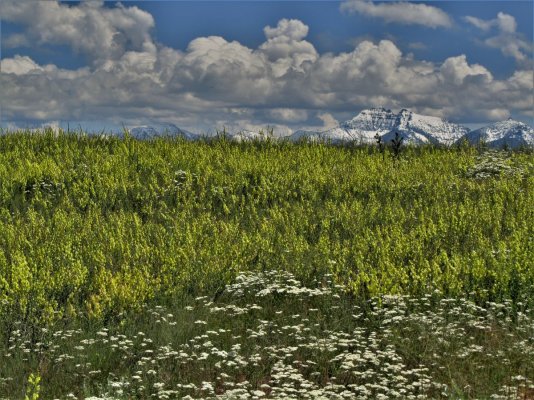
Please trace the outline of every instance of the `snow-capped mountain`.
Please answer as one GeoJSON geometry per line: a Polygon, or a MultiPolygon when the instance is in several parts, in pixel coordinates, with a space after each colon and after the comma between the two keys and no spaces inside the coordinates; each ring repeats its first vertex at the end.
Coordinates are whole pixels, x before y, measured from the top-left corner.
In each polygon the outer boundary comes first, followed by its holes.
{"type": "MultiPolygon", "coordinates": [[[[445,121],[438,117],[421,115],[405,109],[396,113],[384,108],[370,108],[362,111],[353,118],[342,123],[337,127],[325,131],[297,130],[293,134],[282,138],[294,142],[305,139],[312,141],[322,141],[334,143],[353,142],[364,144],[375,144],[377,134],[382,137],[384,143],[388,143],[394,138],[397,131],[404,139],[404,143],[413,145],[426,144],[432,144],[451,145],[459,142],[464,138],[473,145],[483,142],[490,146],[499,148],[505,146],[512,148],[523,146],[534,146],[534,129],[526,124],[511,119],[495,123],[485,127],[472,131],[463,126],[445,121]]],[[[160,124],[151,126],[140,126],[130,129],[131,136],[140,139],[147,139],[163,136],[181,137],[187,140],[199,140],[202,136],[182,129],[173,124],[160,124]]],[[[257,140],[264,140],[268,138],[278,139],[266,133],[247,130],[243,130],[235,133],[227,133],[227,138],[239,142],[257,140]]]]}
{"type": "Polygon", "coordinates": [[[498,122],[476,130],[472,131],[465,135],[465,139],[472,144],[478,144],[482,142],[486,143],[490,147],[500,148],[507,146],[511,148],[515,148],[523,146],[534,146],[534,129],[531,127],[521,122],[511,119],[498,122]]]}
{"type": "Polygon", "coordinates": [[[292,141],[300,140],[306,138],[310,140],[324,140],[336,143],[350,141],[355,141],[363,143],[372,143],[376,134],[382,135],[387,133],[394,127],[396,116],[391,110],[380,108],[372,108],[364,110],[350,120],[343,122],[337,127],[322,132],[301,130],[297,131],[287,138],[292,141]]]}
{"type": "Polygon", "coordinates": [[[464,135],[469,132],[468,128],[463,126],[445,121],[438,117],[426,116],[414,113],[406,109],[402,109],[397,116],[394,129],[383,137],[384,141],[388,141],[392,139],[397,131],[403,136],[406,143],[413,144],[422,144],[429,143],[436,144],[451,145],[464,135]]]}
{"type": "Polygon", "coordinates": [[[339,126],[344,129],[353,129],[363,131],[382,131],[386,132],[390,130],[395,126],[397,115],[388,109],[380,108],[372,108],[363,110],[355,117],[352,119],[344,122],[339,126]]]}
{"type": "MultiPolygon", "coordinates": [[[[468,128],[442,120],[441,118],[421,115],[404,109],[397,114],[388,109],[380,108],[372,108],[364,110],[352,119],[342,123],[338,127],[322,132],[309,132],[308,135],[312,137],[322,137],[333,142],[354,141],[361,143],[373,143],[377,134],[383,137],[384,141],[389,141],[395,136],[395,132],[399,132],[404,138],[406,144],[420,144],[429,143],[450,145],[468,132],[468,128]]],[[[297,131],[290,139],[298,133],[300,138],[305,135],[303,131],[297,131]]]]}
{"type": "Polygon", "coordinates": [[[178,137],[182,137],[187,140],[197,140],[200,136],[198,135],[180,128],[173,124],[159,124],[161,125],[149,126],[141,126],[135,127],[129,130],[131,136],[136,138],[145,140],[150,138],[166,136],[178,137]]]}

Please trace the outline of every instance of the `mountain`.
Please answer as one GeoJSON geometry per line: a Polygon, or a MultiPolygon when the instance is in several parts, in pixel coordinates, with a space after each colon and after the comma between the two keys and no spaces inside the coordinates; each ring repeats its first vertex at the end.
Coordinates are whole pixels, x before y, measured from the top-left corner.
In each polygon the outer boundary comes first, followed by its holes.
{"type": "Polygon", "coordinates": [[[511,148],[515,148],[523,146],[534,146],[534,129],[531,127],[521,122],[510,119],[509,118],[508,120],[495,123],[479,129],[472,131],[465,135],[465,139],[472,144],[478,144],[482,142],[486,143],[489,147],[500,148],[506,146],[511,148]]]}
{"type": "Polygon", "coordinates": [[[374,142],[376,134],[382,136],[394,129],[397,121],[397,115],[388,109],[380,108],[372,108],[361,111],[357,116],[350,120],[344,122],[340,124],[339,128],[334,128],[330,130],[331,134],[339,138],[345,137],[354,140],[365,143],[374,142]]]}
{"type": "Polygon", "coordinates": [[[144,140],[156,137],[172,136],[173,137],[181,137],[187,140],[196,140],[201,137],[198,135],[180,128],[173,124],[160,124],[155,126],[140,126],[130,129],[130,135],[135,138],[144,140]]]}
{"type": "MultiPolygon", "coordinates": [[[[324,131],[298,130],[283,139],[295,142],[300,140],[321,141],[334,143],[353,142],[372,145],[376,141],[375,136],[380,135],[385,143],[389,143],[395,136],[396,131],[404,138],[404,143],[413,145],[430,144],[452,145],[459,142],[464,138],[472,144],[485,143],[489,146],[499,148],[505,146],[512,148],[523,146],[534,146],[534,129],[526,124],[511,119],[495,123],[473,131],[463,126],[448,122],[438,117],[426,116],[404,109],[396,113],[384,108],[370,108],[362,111],[353,118],[342,123],[337,127],[324,131]]],[[[131,136],[140,139],[147,139],[164,136],[181,137],[187,140],[199,140],[201,136],[180,128],[173,124],[158,124],[160,125],[135,127],[130,130],[131,136]]],[[[236,133],[226,134],[228,138],[237,142],[257,140],[264,140],[268,138],[278,139],[268,134],[248,130],[244,130],[236,133]]]]}
{"type": "Polygon", "coordinates": [[[392,139],[397,131],[403,136],[406,143],[411,144],[424,144],[429,143],[433,144],[452,145],[460,138],[470,131],[468,128],[463,126],[445,121],[438,117],[426,116],[414,113],[403,108],[398,114],[396,119],[394,129],[383,137],[384,141],[388,141],[392,139]]]}
{"type": "Polygon", "coordinates": [[[323,140],[337,143],[351,141],[355,141],[363,143],[370,143],[374,141],[377,133],[382,136],[391,130],[394,126],[396,115],[390,110],[382,108],[372,108],[364,110],[350,120],[343,122],[337,127],[322,132],[318,131],[301,130],[297,131],[287,138],[291,141],[297,141],[306,138],[312,140],[323,140]]]}
{"type": "MultiPolygon", "coordinates": [[[[421,115],[404,109],[397,114],[388,109],[380,108],[373,108],[364,110],[352,119],[341,123],[338,127],[322,132],[309,132],[308,135],[314,137],[319,136],[333,142],[356,141],[360,143],[373,143],[377,134],[383,137],[384,141],[390,141],[398,131],[404,138],[406,144],[422,144],[429,143],[450,145],[468,132],[468,128],[442,120],[441,118],[421,115]]],[[[298,131],[290,137],[291,141],[298,132],[300,137],[304,136],[304,131],[298,131]]]]}

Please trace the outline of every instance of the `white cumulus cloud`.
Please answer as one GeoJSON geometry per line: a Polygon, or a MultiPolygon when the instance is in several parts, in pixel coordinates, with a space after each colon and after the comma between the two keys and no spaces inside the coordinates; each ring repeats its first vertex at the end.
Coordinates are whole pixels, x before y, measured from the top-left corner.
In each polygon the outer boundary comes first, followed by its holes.
{"type": "Polygon", "coordinates": [[[444,27],[452,27],[452,21],[448,14],[438,7],[415,3],[405,2],[387,2],[377,3],[367,0],[344,0],[341,5],[341,10],[351,13],[357,13],[371,17],[380,18],[389,23],[396,23],[410,25],[423,25],[431,28],[444,27]]]}
{"type": "Polygon", "coordinates": [[[304,72],[305,68],[318,58],[318,54],[313,45],[304,39],[308,32],[308,27],[299,20],[293,20],[281,19],[275,28],[268,26],[264,28],[267,41],[262,44],[259,49],[267,58],[271,62],[273,70],[276,76],[281,76],[285,74],[290,70],[300,72],[304,72]]]}
{"type": "MultiPolygon", "coordinates": [[[[485,66],[471,62],[463,53],[437,63],[414,59],[413,55],[405,54],[390,40],[362,40],[349,52],[319,54],[311,43],[305,39],[309,29],[302,21],[282,19],[275,27],[265,27],[265,41],[254,48],[219,36],[199,37],[192,40],[183,52],[157,43],[150,35],[151,19],[142,11],[127,5],[104,9],[101,3],[70,5],[45,2],[60,12],[76,15],[102,15],[115,10],[120,21],[113,22],[111,30],[123,31],[128,39],[117,48],[104,41],[101,52],[88,45],[88,55],[94,51],[100,54],[98,61],[80,69],[63,69],[51,64],[43,66],[24,54],[1,60],[0,86],[4,121],[99,121],[121,125],[125,123],[170,122],[187,129],[209,133],[224,126],[240,129],[271,125],[286,132],[291,129],[321,124],[329,128],[337,123],[333,115],[349,115],[364,107],[383,106],[398,109],[404,107],[431,114],[468,122],[473,118],[490,119],[513,113],[531,116],[533,100],[532,67],[522,66],[510,78],[496,79],[485,66]],[[140,33],[134,33],[125,28],[137,18],[145,22],[140,33]]],[[[11,18],[27,18],[19,15],[25,4],[3,2],[2,9],[11,18]]],[[[89,43],[96,42],[101,33],[89,29],[85,34],[89,43]]],[[[52,32],[67,31],[67,27],[58,27],[52,32]]],[[[80,45],[73,42],[71,46],[75,51],[80,45]]]]}
{"type": "Polygon", "coordinates": [[[283,36],[296,41],[301,40],[308,35],[309,27],[299,20],[293,19],[289,20],[287,19],[283,19],[278,22],[277,26],[273,28],[267,25],[264,29],[265,36],[269,39],[275,38],[281,36],[283,36]]]}
{"type": "Polygon", "coordinates": [[[8,45],[19,43],[28,43],[34,41],[40,44],[63,44],[71,46],[74,50],[85,54],[95,61],[118,58],[127,50],[139,50],[152,41],[150,31],[154,26],[154,20],[151,14],[136,7],[127,7],[118,2],[116,7],[110,8],[103,7],[103,1],[84,1],[77,5],[73,5],[51,1],[31,1],[1,0],[0,5],[0,14],[4,20],[21,24],[26,28],[25,33],[7,39],[8,45]]]}
{"type": "Polygon", "coordinates": [[[40,72],[44,70],[44,68],[36,63],[29,57],[25,56],[15,55],[15,57],[11,58],[4,59],[0,61],[0,71],[7,74],[24,75],[34,72],[36,73],[40,72]]]}
{"type": "Polygon", "coordinates": [[[478,64],[469,65],[465,55],[459,55],[461,56],[447,58],[440,67],[440,71],[445,80],[452,82],[456,85],[460,85],[463,84],[466,78],[473,78],[485,83],[493,81],[493,75],[484,67],[478,64]]]}
{"type": "Polygon", "coordinates": [[[471,16],[464,17],[465,21],[479,29],[487,33],[494,29],[498,32],[491,37],[487,37],[483,42],[487,46],[500,49],[503,54],[514,58],[519,62],[525,64],[529,64],[529,56],[534,49],[532,42],[530,42],[517,32],[517,24],[514,17],[500,11],[494,19],[486,20],[471,16]]]}

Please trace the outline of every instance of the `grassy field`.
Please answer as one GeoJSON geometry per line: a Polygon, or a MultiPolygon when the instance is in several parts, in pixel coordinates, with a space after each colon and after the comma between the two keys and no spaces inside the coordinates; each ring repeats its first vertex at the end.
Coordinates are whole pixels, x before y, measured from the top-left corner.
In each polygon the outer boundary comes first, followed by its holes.
{"type": "Polygon", "coordinates": [[[47,133],[16,133],[0,137],[0,398],[185,398],[393,398],[532,398],[534,391],[534,161],[533,151],[497,152],[472,147],[438,148],[433,147],[405,148],[398,160],[371,147],[275,142],[232,143],[227,140],[192,142],[163,138],[150,141],[47,133]]]}

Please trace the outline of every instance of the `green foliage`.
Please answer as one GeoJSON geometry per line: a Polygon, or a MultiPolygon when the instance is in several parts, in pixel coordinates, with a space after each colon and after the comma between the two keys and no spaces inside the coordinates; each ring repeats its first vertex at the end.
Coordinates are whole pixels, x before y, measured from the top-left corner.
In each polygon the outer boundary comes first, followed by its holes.
{"type": "Polygon", "coordinates": [[[38,400],[39,398],[41,377],[37,374],[31,373],[28,377],[26,392],[24,399],[25,400],[38,400]]]}
{"type": "Polygon", "coordinates": [[[171,301],[182,296],[214,293],[241,271],[287,270],[306,283],[329,272],[354,295],[366,298],[387,294],[421,295],[437,290],[445,295],[466,297],[481,302],[508,299],[533,303],[534,296],[533,197],[532,153],[512,152],[506,162],[523,173],[494,174],[484,179],[474,179],[469,171],[476,162],[477,150],[467,147],[448,149],[404,147],[402,158],[395,163],[364,146],[339,147],[316,143],[293,144],[269,140],[235,144],[222,135],[220,140],[193,142],[170,138],[138,141],[128,136],[121,138],[46,133],[38,134],[19,133],[0,136],[0,314],[4,332],[11,332],[13,318],[21,316],[27,329],[69,317],[110,320],[125,310],[134,310],[148,301],[171,301]]]}

